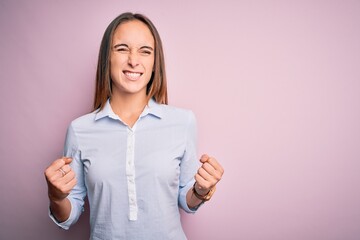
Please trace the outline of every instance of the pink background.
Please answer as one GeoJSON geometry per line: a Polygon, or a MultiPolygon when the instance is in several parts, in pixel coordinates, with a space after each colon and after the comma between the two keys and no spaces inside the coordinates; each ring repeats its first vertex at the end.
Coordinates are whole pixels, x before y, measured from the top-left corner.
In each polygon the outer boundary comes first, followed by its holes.
{"type": "Polygon", "coordinates": [[[100,39],[108,23],[120,13],[126,11],[142,12],[151,18],[158,28],[164,42],[171,104],[193,110],[197,116],[199,128],[199,153],[206,152],[217,157],[225,169],[225,174],[213,199],[199,210],[196,215],[183,215],[183,225],[189,239],[299,240],[360,239],[360,1],[355,1],[204,1],[66,1],[20,1],[0,0],[0,107],[1,111],[0,138],[0,239],[89,239],[88,212],[83,215],[77,225],[68,231],[59,230],[47,216],[47,194],[43,171],[50,162],[61,155],[66,129],[71,120],[91,110],[94,86],[94,76],[100,39]]]}

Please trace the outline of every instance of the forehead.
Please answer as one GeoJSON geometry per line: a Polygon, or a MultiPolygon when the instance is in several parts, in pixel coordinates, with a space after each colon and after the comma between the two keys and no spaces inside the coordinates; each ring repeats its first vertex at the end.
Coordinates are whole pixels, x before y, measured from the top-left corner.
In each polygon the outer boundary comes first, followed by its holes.
{"type": "Polygon", "coordinates": [[[129,45],[136,45],[134,46],[143,45],[149,45],[153,47],[154,47],[154,38],[150,30],[146,24],[138,20],[131,20],[120,24],[115,30],[113,37],[113,44],[117,44],[122,43],[129,45]]]}

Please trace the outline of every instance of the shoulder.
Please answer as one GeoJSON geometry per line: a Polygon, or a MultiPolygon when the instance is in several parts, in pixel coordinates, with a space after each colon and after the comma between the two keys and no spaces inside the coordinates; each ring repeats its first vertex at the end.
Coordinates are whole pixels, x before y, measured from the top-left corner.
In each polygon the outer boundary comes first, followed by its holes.
{"type": "Polygon", "coordinates": [[[187,124],[190,122],[195,122],[196,120],[196,118],[194,112],[191,110],[177,107],[170,105],[160,105],[162,110],[163,118],[167,120],[178,121],[187,124]]]}
{"type": "Polygon", "coordinates": [[[86,128],[91,126],[94,124],[97,111],[93,111],[93,112],[83,115],[75,119],[71,122],[69,127],[76,129],[82,128],[86,128]]]}
{"type": "Polygon", "coordinates": [[[164,115],[164,117],[176,118],[185,119],[194,118],[195,116],[194,112],[191,110],[183,108],[181,108],[169,105],[161,105],[162,111],[164,115]]]}

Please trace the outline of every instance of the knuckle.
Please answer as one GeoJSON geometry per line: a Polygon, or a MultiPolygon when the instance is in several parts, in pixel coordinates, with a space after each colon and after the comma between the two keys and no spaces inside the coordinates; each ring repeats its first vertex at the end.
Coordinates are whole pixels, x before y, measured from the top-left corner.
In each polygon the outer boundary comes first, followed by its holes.
{"type": "Polygon", "coordinates": [[[67,190],[66,186],[62,185],[59,187],[59,191],[62,193],[66,193],[67,191],[67,190]]]}
{"type": "Polygon", "coordinates": [[[200,185],[201,186],[201,188],[206,189],[210,188],[211,184],[211,183],[207,181],[200,185]]]}
{"type": "Polygon", "coordinates": [[[56,159],[52,164],[52,165],[56,165],[61,163],[62,159],[56,159]]]}
{"type": "Polygon", "coordinates": [[[221,180],[221,177],[217,175],[214,176],[214,177],[216,181],[217,182],[221,180]]]}
{"type": "Polygon", "coordinates": [[[57,178],[55,175],[51,175],[47,177],[47,179],[50,183],[54,184],[56,182],[57,178]]]}
{"type": "Polygon", "coordinates": [[[44,172],[45,177],[48,178],[50,174],[49,175],[49,170],[47,168],[44,172]]]}
{"type": "Polygon", "coordinates": [[[198,184],[201,180],[201,178],[199,174],[196,174],[195,177],[196,182],[198,182],[198,184]]]}

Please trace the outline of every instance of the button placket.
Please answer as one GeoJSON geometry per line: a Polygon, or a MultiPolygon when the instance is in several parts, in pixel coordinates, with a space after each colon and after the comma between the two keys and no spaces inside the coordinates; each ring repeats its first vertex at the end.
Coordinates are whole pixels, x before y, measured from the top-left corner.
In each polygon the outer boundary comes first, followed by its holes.
{"type": "Polygon", "coordinates": [[[133,130],[129,129],[127,129],[127,139],[126,166],[126,170],[127,180],[128,190],[129,212],[129,220],[133,221],[137,220],[137,213],[138,211],[136,194],[135,177],[134,155],[134,149],[135,139],[133,130]]]}

